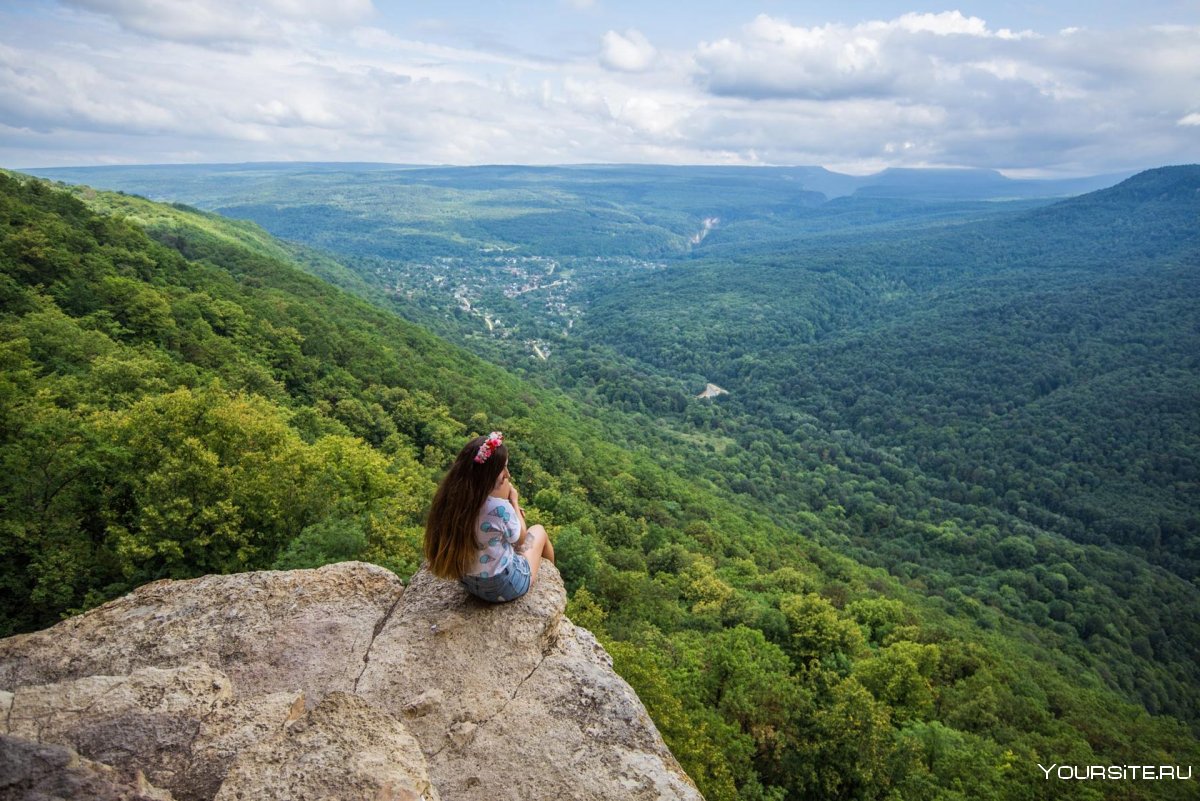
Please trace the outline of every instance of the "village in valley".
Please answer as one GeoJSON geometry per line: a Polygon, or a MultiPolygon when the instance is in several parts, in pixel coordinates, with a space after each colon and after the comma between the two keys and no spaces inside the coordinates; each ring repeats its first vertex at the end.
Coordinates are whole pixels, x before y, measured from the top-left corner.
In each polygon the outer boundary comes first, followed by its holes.
{"type": "Polygon", "coordinates": [[[529,357],[549,361],[557,341],[567,338],[586,310],[588,290],[605,281],[619,280],[630,273],[666,269],[664,263],[632,257],[555,257],[521,254],[512,246],[488,246],[469,257],[443,256],[420,262],[390,261],[376,272],[382,273],[390,296],[419,302],[426,308],[439,308],[442,316],[474,329],[472,335],[513,343],[529,357]]]}

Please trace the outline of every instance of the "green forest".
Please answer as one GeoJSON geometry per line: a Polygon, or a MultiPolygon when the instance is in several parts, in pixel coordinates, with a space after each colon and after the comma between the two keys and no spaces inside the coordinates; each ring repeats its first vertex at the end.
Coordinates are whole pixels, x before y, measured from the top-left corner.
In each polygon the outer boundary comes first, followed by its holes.
{"type": "MultiPolygon", "coordinates": [[[[1147,173],[1110,190],[1059,203],[927,205],[914,215],[906,202],[792,196],[768,226],[746,217],[744,239],[732,222],[689,248],[695,211],[654,198],[655,213],[616,200],[581,224],[579,203],[542,215],[546,195],[528,195],[466,225],[453,215],[425,221],[380,252],[376,230],[344,253],[310,225],[302,246],[275,240],[257,225],[190,208],[0,172],[0,552],[0,635],[39,629],[154,579],[366,559],[408,577],[418,566],[423,516],[437,481],[467,436],[503,429],[529,516],[550,529],[570,596],[568,614],[599,638],[707,799],[1153,799],[1191,797],[1189,782],[1048,782],[1038,765],[1200,763],[1198,443],[1198,170],[1183,168],[1147,173]],[[421,266],[450,239],[468,256],[503,233],[506,220],[528,238],[518,247],[575,236],[546,250],[580,279],[561,303],[582,308],[568,333],[547,325],[538,290],[515,296],[483,283],[473,301],[504,317],[507,335],[485,338],[474,314],[432,312],[396,289],[395,260],[421,266]],[[655,259],[614,276],[614,262],[575,264],[589,236],[612,240],[610,258],[655,259]],[[521,351],[528,335],[554,344],[544,364],[521,351]],[[711,401],[694,398],[707,379],[731,391],[711,401]],[[447,339],[397,315],[407,310],[447,339]]],[[[477,189],[457,185],[452,206],[477,189]]]]}

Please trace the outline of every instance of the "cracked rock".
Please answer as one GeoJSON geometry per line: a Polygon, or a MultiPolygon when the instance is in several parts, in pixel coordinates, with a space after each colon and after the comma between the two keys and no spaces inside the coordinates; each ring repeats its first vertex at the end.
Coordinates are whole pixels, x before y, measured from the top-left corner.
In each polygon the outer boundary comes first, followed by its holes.
{"type": "Polygon", "coordinates": [[[352,694],[332,692],[303,717],[246,749],[231,767],[214,801],[292,801],[296,799],[370,799],[374,801],[437,801],[438,794],[430,782],[424,758],[417,743],[399,721],[352,694]]]}
{"type": "Polygon", "coordinates": [[[489,604],[468,595],[458,582],[442,581],[423,569],[413,577],[394,615],[375,639],[369,663],[358,684],[358,694],[399,717],[423,695],[440,691],[443,701],[423,716],[407,718],[408,725],[428,755],[445,747],[451,723],[464,720],[479,722],[493,716],[506,706],[520,682],[536,668],[557,636],[565,606],[566,592],[554,567],[549,565],[526,596],[506,604],[489,604]]]}
{"type": "Polygon", "coordinates": [[[311,708],[329,690],[351,691],[377,624],[403,593],[403,583],[390,571],[364,563],[351,562],[325,566],[315,570],[267,571],[175,581],[163,580],[144,585],[130,594],[40,632],[0,639],[0,690],[96,675],[125,675],[140,667],[173,667],[202,662],[222,671],[232,682],[238,696],[250,697],[283,689],[303,692],[311,708]]]}
{"type": "Polygon", "coordinates": [[[110,766],[125,783],[136,784],[137,776],[143,773],[152,784],[170,790],[179,801],[212,798],[234,758],[247,746],[282,728],[299,695],[293,693],[273,694],[246,701],[234,700],[228,678],[204,664],[177,668],[142,668],[127,676],[94,676],[52,684],[17,688],[5,733],[34,743],[62,745],[97,763],[110,766]]]}
{"type": "Polygon", "coordinates": [[[487,604],[421,570],[407,588],[388,570],[362,563],[345,563],[315,570],[273,571],[155,583],[44,631],[0,640],[0,735],[15,735],[0,753],[0,798],[246,799],[329,799],[497,801],[552,799],[701,799],[674,759],[631,689],[612,669],[612,661],[594,638],[564,617],[566,593],[555,566],[545,563],[529,594],[508,604],[487,604]],[[62,780],[50,779],[47,765],[61,767],[62,780]],[[21,787],[6,783],[12,765],[21,787]]]}
{"type": "Polygon", "coordinates": [[[359,694],[404,719],[428,756],[431,779],[444,797],[472,801],[527,801],[531,799],[701,799],[700,794],[670,753],[632,689],[613,671],[610,657],[591,635],[564,617],[566,594],[555,566],[543,563],[537,582],[526,596],[506,604],[486,604],[470,596],[455,582],[442,581],[423,571],[415,575],[393,616],[374,641],[369,666],[359,682],[359,694]]]}

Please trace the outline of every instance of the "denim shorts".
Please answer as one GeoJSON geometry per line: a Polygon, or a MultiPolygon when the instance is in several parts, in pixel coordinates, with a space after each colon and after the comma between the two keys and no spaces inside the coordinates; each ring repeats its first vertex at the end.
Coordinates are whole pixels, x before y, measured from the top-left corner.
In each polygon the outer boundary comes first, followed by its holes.
{"type": "Polygon", "coordinates": [[[489,602],[503,602],[515,600],[526,593],[530,586],[530,568],[527,559],[522,555],[514,554],[510,563],[505,569],[496,575],[485,578],[466,574],[459,579],[469,593],[489,602]]]}

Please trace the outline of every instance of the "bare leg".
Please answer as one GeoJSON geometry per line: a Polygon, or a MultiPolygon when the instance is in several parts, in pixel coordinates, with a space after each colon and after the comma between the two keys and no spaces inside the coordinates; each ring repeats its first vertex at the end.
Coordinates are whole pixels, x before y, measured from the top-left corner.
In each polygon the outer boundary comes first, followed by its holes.
{"type": "Polygon", "coordinates": [[[527,558],[530,568],[530,585],[535,582],[542,558],[547,556],[553,563],[553,549],[549,542],[547,533],[542,525],[538,524],[528,528],[524,545],[521,553],[527,558]]]}

